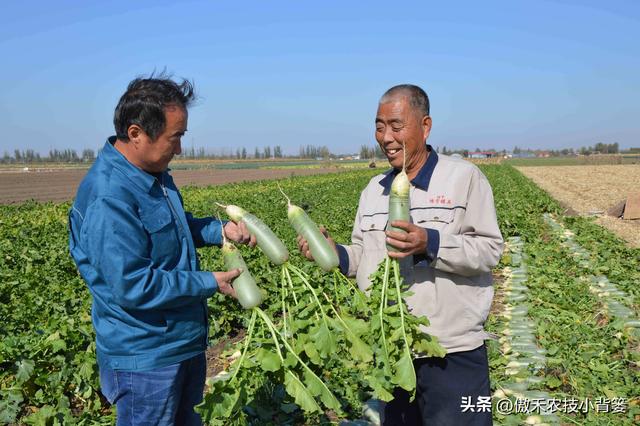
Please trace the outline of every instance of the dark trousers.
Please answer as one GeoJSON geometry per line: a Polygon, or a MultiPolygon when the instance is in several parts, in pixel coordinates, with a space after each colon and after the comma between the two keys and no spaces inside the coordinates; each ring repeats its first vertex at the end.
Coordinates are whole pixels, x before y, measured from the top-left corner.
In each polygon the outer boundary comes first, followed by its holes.
{"type": "Polygon", "coordinates": [[[488,360],[485,344],[474,350],[449,354],[442,358],[425,358],[414,360],[417,380],[416,398],[409,403],[410,394],[401,388],[394,390],[394,400],[386,404],[384,426],[483,426],[492,424],[488,360]],[[487,409],[487,396],[489,403],[487,409]],[[478,397],[483,397],[479,402],[478,397]]]}
{"type": "Polygon", "coordinates": [[[115,404],[117,416],[116,426],[139,426],[143,425],[166,426],[190,426],[203,425],[199,414],[195,413],[193,407],[202,402],[206,371],[206,361],[205,354],[203,353],[179,363],[148,371],[134,372],[113,370],[109,368],[100,368],[100,376],[101,390],[110,403],[115,404]]]}

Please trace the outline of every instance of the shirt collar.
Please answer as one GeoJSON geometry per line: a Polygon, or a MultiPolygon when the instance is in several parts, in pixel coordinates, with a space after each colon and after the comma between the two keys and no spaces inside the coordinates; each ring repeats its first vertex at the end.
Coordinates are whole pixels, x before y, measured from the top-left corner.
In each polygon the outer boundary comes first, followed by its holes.
{"type": "MultiPolygon", "coordinates": [[[[426,191],[428,188],[433,172],[438,161],[438,156],[435,150],[434,151],[430,145],[427,145],[427,150],[429,154],[425,163],[419,171],[415,178],[411,180],[411,184],[426,191]]],[[[389,191],[393,180],[400,171],[392,168],[379,183],[385,188],[385,194],[389,191]]]]}
{"type": "Polygon", "coordinates": [[[150,192],[154,184],[157,180],[154,176],[137,167],[131,163],[115,148],[114,144],[116,140],[116,136],[110,136],[106,142],[101,154],[108,161],[123,172],[131,181],[147,193],[150,192]]]}

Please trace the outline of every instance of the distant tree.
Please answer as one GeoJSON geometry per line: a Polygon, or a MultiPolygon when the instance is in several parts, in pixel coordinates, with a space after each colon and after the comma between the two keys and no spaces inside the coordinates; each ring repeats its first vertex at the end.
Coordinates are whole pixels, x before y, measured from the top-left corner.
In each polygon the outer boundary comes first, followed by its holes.
{"type": "Polygon", "coordinates": [[[319,156],[326,160],[327,159],[329,159],[331,155],[330,150],[325,146],[321,146],[319,150],[319,156]]]}
{"type": "Polygon", "coordinates": [[[254,157],[255,159],[259,159],[260,157],[260,152],[258,148],[258,147],[255,148],[254,157]]]}
{"type": "Polygon", "coordinates": [[[263,151],[265,160],[266,159],[271,158],[271,148],[269,146],[265,146],[263,151]]]}
{"type": "Polygon", "coordinates": [[[615,143],[610,144],[604,143],[598,143],[594,146],[593,150],[596,152],[606,154],[614,154],[619,153],[619,146],[617,142],[615,143]]]}
{"type": "Polygon", "coordinates": [[[82,161],[85,162],[93,162],[95,159],[95,153],[93,149],[84,149],[82,152],[82,161]]]}
{"type": "Polygon", "coordinates": [[[274,148],[274,157],[277,158],[281,158],[283,157],[282,152],[281,146],[277,145],[274,148]]]}
{"type": "Polygon", "coordinates": [[[324,158],[328,159],[333,155],[330,151],[327,146],[322,146],[304,145],[306,146],[301,146],[299,150],[299,154],[300,158],[324,158]]]}
{"type": "Polygon", "coordinates": [[[31,163],[35,161],[36,159],[36,154],[34,150],[32,149],[27,149],[27,150],[23,152],[22,157],[23,155],[23,161],[27,163],[31,163]]]}
{"type": "Polygon", "coordinates": [[[312,158],[316,157],[316,148],[310,145],[305,145],[307,146],[302,146],[301,145],[299,154],[300,158],[312,158]]]}
{"type": "Polygon", "coordinates": [[[242,149],[241,156],[242,159],[246,159],[247,157],[247,153],[246,148],[243,147],[242,149]]]}
{"type": "Polygon", "coordinates": [[[373,157],[374,149],[369,147],[366,145],[361,145],[360,150],[360,154],[359,154],[361,159],[367,159],[373,157]]]}
{"type": "Polygon", "coordinates": [[[375,157],[380,158],[384,157],[382,150],[379,144],[376,143],[374,146],[374,155],[375,157]]]}

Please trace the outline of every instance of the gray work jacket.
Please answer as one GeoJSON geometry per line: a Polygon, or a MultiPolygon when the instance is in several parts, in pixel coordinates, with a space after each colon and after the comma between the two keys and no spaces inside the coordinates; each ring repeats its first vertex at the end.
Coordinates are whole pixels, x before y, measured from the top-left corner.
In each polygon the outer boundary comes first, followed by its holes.
{"type": "MultiPolygon", "coordinates": [[[[424,228],[429,238],[425,255],[406,258],[401,261],[402,276],[412,295],[406,298],[409,309],[417,316],[426,315],[432,325],[424,328],[425,332],[437,336],[449,353],[471,350],[480,346],[490,335],[483,330],[493,298],[492,269],[498,262],[503,248],[503,239],[498,226],[492,191],[488,180],[473,163],[431,152],[426,163],[413,181],[410,190],[410,214],[412,223],[424,228]]],[[[373,178],[361,194],[352,234],[352,245],[338,245],[342,270],[349,276],[355,276],[359,287],[365,291],[371,284],[369,278],[386,255],[385,230],[388,219],[389,189],[397,171],[391,170],[373,178]]]]}

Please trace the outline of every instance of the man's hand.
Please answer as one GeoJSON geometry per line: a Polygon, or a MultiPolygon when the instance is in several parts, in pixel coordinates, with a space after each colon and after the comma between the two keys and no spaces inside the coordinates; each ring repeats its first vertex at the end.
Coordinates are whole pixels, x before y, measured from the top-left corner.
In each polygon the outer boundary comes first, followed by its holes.
{"type": "Polygon", "coordinates": [[[240,269],[235,269],[228,272],[212,272],[217,282],[219,291],[224,294],[232,297],[237,299],[236,293],[231,284],[233,280],[239,276],[243,271],[240,269]]]}
{"type": "MultiPolygon", "coordinates": [[[[313,261],[314,259],[310,251],[307,240],[302,236],[298,234],[297,239],[298,247],[301,253],[308,259],[313,261]]],[[[325,237],[335,252],[337,253],[336,243],[334,241],[329,235],[327,231],[324,227],[318,228],[325,237]]]]}
{"type": "Polygon", "coordinates": [[[236,223],[232,221],[226,223],[223,229],[226,237],[231,240],[235,242],[243,244],[247,244],[251,247],[254,247],[256,244],[256,237],[253,235],[251,235],[245,223],[243,222],[236,223]]]}
{"type": "Polygon", "coordinates": [[[404,258],[404,257],[416,254],[425,254],[427,247],[427,233],[425,229],[411,223],[404,221],[392,221],[391,226],[405,230],[407,233],[391,231],[386,232],[387,237],[386,242],[400,251],[395,252],[391,251],[388,252],[389,256],[393,258],[404,258]]]}

